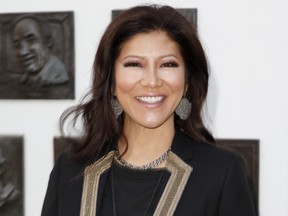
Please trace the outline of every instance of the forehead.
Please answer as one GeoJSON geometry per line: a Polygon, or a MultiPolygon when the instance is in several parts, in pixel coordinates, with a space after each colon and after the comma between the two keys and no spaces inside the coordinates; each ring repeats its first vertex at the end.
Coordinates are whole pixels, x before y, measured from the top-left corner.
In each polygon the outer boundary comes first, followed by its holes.
{"type": "Polygon", "coordinates": [[[19,21],[15,26],[13,33],[14,36],[24,36],[25,34],[29,34],[40,35],[40,27],[38,23],[34,19],[30,18],[26,18],[24,19],[19,21]]]}
{"type": "Polygon", "coordinates": [[[174,53],[180,55],[180,51],[178,43],[173,40],[168,36],[166,32],[162,31],[151,31],[153,32],[143,33],[139,33],[133,36],[123,43],[120,50],[120,55],[126,53],[134,52],[137,53],[145,55],[145,52],[149,53],[153,53],[157,52],[157,54],[166,54],[167,52],[172,53],[174,53]]]}

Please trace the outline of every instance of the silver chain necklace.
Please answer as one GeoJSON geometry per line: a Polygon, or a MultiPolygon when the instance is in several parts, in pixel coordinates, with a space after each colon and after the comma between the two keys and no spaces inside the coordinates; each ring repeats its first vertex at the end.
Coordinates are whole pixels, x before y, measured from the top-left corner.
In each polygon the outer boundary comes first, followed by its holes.
{"type": "Polygon", "coordinates": [[[123,159],[121,155],[119,153],[118,146],[116,146],[115,152],[117,160],[121,163],[121,165],[127,168],[135,170],[146,170],[151,169],[156,167],[162,163],[168,158],[168,154],[171,150],[171,148],[168,149],[165,153],[155,160],[149,163],[144,165],[138,166],[131,164],[123,159]]]}

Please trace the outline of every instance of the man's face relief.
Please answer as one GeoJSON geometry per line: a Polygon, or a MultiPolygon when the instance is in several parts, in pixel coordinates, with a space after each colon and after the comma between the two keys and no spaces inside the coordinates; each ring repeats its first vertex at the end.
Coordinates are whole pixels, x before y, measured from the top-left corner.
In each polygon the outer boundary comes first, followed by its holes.
{"type": "Polygon", "coordinates": [[[22,20],[17,23],[14,29],[12,41],[13,41],[13,45],[16,51],[17,56],[22,65],[25,69],[26,72],[32,73],[36,73],[40,71],[46,63],[48,59],[49,55],[49,49],[47,44],[45,43],[43,33],[42,35],[40,27],[35,20],[26,18],[22,20]]]}

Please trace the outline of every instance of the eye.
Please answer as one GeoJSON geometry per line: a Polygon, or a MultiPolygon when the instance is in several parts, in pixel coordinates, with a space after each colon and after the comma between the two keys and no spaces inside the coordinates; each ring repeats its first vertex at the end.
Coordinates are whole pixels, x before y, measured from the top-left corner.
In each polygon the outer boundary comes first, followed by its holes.
{"type": "Polygon", "coordinates": [[[160,66],[162,67],[175,68],[179,66],[178,63],[174,62],[168,62],[164,63],[160,66]]]}
{"type": "Polygon", "coordinates": [[[36,36],[33,34],[29,34],[24,38],[26,38],[28,42],[32,42],[36,41],[36,36]]]}
{"type": "Polygon", "coordinates": [[[13,45],[15,48],[19,48],[20,47],[20,43],[19,40],[15,40],[13,41],[13,45]]]}
{"type": "Polygon", "coordinates": [[[126,62],[125,64],[124,62],[124,67],[142,67],[142,65],[138,62],[126,62]]]}

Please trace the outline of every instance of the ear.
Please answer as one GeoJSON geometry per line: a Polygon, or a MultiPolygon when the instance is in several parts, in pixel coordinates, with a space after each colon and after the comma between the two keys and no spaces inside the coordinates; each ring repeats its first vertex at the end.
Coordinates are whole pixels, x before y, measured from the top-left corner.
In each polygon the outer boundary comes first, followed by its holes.
{"type": "Polygon", "coordinates": [[[111,96],[114,97],[116,97],[116,92],[114,88],[113,87],[112,85],[110,92],[111,92],[111,96]]]}
{"type": "Polygon", "coordinates": [[[189,87],[187,83],[185,85],[185,89],[183,95],[185,96],[188,90],[188,86],[189,87]]]}
{"type": "Polygon", "coordinates": [[[51,49],[53,46],[53,42],[52,38],[50,38],[46,41],[47,47],[51,49]]]}

